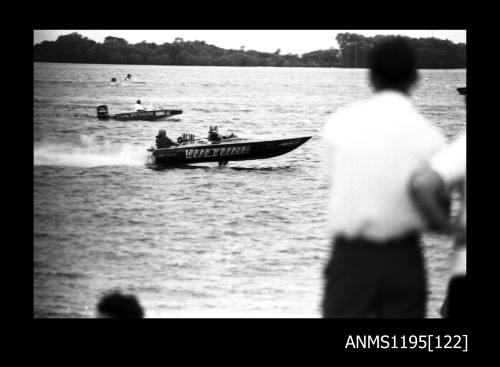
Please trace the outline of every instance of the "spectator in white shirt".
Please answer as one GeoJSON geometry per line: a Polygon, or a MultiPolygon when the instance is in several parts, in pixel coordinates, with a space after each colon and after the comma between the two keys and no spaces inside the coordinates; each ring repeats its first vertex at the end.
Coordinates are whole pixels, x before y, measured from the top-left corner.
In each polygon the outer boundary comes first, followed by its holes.
{"type": "Polygon", "coordinates": [[[417,318],[426,317],[427,285],[423,258],[421,253],[419,233],[426,224],[410,200],[408,182],[413,171],[444,145],[444,136],[413,107],[408,97],[410,90],[418,79],[415,54],[407,40],[401,37],[391,37],[375,45],[370,54],[370,80],[375,91],[374,97],[341,110],[332,116],[324,126],[323,136],[326,142],[328,168],[330,181],[330,221],[329,225],[332,241],[332,254],[325,270],[325,286],[322,307],[324,317],[362,318],[367,317],[398,318],[417,318]]]}
{"type": "Polygon", "coordinates": [[[421,211],[428,223],[430,229],[454,234],[454,247],[452,255],[451,273],[445,302],[442,308],[442,316],[452,318],[461,318],[467,316],[466,309],[467,300],[466,287],[466,135],[464,134],[455,141],[431,159],[429,165],[417,169],[410,182],[411,192],[417,208],[421,211]],[[448,201],[454,191],[460,194],[461,200],[459,214],[454,218],[454,222],[450,222],[450,215],[449,208],[441,203],[448,201]]]}

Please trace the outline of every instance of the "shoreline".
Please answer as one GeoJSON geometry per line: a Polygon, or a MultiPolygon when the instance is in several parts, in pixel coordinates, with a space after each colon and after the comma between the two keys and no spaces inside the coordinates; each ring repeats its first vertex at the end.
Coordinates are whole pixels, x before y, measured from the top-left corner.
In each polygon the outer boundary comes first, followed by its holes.
{"type": "MultiPolygon", "coordinates": [[[[188,65],[170,64],[172,65],[156,64],[117,64],[109,63],[75,62],[53,61],[35,61],[34,59],[33,63],[46,64],[63,64],[86,65],[99,65],[122,66],[150,66],[173,67],[206,67],[229,68],[292,68],[315,69],[317,68],[322,69],[362,69],[366,70],[368,68],[360,67],[354,67],[332,66],[262,66],[240,65],[195,65],[197,64],[188,65]]],[[[417,70],[465,70],[468,68],[464,67],[462,68],[422,68],[417,70]]]]}

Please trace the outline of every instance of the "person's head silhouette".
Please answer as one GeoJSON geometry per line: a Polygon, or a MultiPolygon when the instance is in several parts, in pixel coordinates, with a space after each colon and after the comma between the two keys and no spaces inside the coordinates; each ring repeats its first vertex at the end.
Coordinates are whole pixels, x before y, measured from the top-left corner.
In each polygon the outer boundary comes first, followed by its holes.
{"type": "Polygon", "coordinates": [[[104,295],[97,305],[97,314],[99,318],[144,318],[144,312],[142,307],[137,299],[134,295],[124,295],[119,292],[114,292],[104,295]]]}
{"type": "Polygon", "coordinates": [[[415,84],[418,79],[418,73],[416,65],[417,64],[415,52],[408,39],[398,36],[394,36],[382,40],[374,46],[369,55],[370,80],[375,90],[378,91],[389,89],[396,90],[408,94],[411,87],[415,84]]]}

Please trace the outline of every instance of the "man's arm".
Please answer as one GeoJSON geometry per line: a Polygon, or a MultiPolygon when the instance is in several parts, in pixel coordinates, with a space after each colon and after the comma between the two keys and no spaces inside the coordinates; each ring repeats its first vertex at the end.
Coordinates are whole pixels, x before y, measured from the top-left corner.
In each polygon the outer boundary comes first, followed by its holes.
{"type": "Polygon", "coordinates": [[[418,169],[412,176],[410,180],[410,195],[415,206],[425,220],[430,230],[451,233],[452,229],[450,221],[450,196],[447,190],[444,182],[440,175],[430,167],[426,166],[418,169]]]}
{"type": "Polygon", "coordinates": [[[169,138],[168,137],[165,139],[168,139],[167,142],[168,145],[171,146],[179,146],[180,144],[175,142],[169,138]]]}

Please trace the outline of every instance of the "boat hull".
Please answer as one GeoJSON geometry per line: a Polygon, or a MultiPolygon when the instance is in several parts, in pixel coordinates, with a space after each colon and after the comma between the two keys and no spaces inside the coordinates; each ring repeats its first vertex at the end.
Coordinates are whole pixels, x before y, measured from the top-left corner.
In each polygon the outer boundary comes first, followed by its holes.
{"type": "Polygon", "coordinates": [[[170,117],[175,115],[182,114],[182,110],[155,110],[151,111],[139,111],[127,113],[121,113],[108,116],[113,119],[122,121],[137,120],[150,121],[162,119],[170,117]]]}
{"type": "Polygon", "coordinates": [[[181,165],[195,163],[236,161],[261,159],[270,158],[285,154],[295,149],[309,140],[311,136],[303,137],[275,140],[261,141],[256,141],[241,139],[229,139],[225,141],[217,142],[212,142],[205,144],[189,144],[168,148],[150,150],[152,153],[153,163],[161,165],[181,165]]]}

